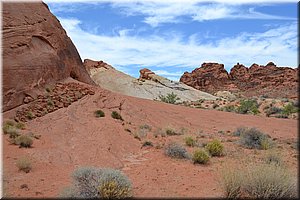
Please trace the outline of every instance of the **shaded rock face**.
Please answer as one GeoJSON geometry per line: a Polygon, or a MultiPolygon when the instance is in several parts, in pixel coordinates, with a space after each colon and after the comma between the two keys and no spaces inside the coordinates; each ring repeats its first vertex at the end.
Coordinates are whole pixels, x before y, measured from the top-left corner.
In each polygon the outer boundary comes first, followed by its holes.
{"type": "Polygon", "coordinates": [[[294,69],[287,67],[277,67],[273,62],[269,62],[266,66],[255,64],[253,64],[248,68],[243,65],[238,63],[231,69],[229,74],[225,69],[223,64],[213,63],[203,63],[200,68],[197,68],[190,73],[185,72],[180,79],[180,82],[182,82],[197,89],[212,93],[223,90],[234,92],[240,92],[246,96],[252,96],[265,95],[271,97],[280,97],[297,98],[298,84],[298,68],[294,69]]]}
{"type": "Polygon", "coordinates": [[[55,16],[51,14],[46,4],[41,2],[29,3],[4,3],[3,4],[3,93],[3,111],[11,109],[22,104],[24,100],[28,102],[28,92],[33,89],[50,82],[70,77],[86,83],[93,84],[93,82],[84,68],[80,57],[75,47],[63,28],[55,16]]]}

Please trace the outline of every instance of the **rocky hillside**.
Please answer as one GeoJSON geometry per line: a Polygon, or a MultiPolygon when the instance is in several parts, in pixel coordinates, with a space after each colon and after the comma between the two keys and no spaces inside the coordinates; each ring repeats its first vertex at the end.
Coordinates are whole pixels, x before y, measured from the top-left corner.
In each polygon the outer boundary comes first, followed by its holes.
{"type": "Polygon", "coordinates": [[[197,68],[190,73],[189,72],[185,72],[180,79],[181,82],[200,90],[211,93],[216,93],[214,92],[225,90],[233,92],[238,92],[249,97],[262,95],[275,98],[282,97],[293,98],[297,98],[298,84],[298,68],[295,69],[287,67],[277,67],[273,62],[269,62],[266,66],[255,64],[253,64],[248,68],[243,65],[238,63],[231,69],[229,74],[225,69],[223,64],[215,63],[203,63],[201,67],[197,68]]]}
{"type": "Polygon", "coordinates": [[[184,101],[195,101],[201,99],[208,99],[212,100],[217,98],[214,96],[204,92],[195,89],[182,83],[172,81],[157,75],[149,69],[144,69],[140,70],[140,77],[141,78],[137,79],[119,71],[114,68],[106,63],[102,61],[93,61],[88,59],[84,60],[84,65],[88,71],[93,81],[101,87],[111,91],[131,96],[148,99],[159,99],[160,94],[164,96],[173,92],[181,99],[177,102],[184,101]]]}
{"type": "Polygon", "coordinates": [[[40,2],[30,3],[3,3],[2,9],[3,17],[3,25],[2,29],[3,37],[3,98],[3,110],[5,111],[18,106],[22,104],[26,96],[30,96],[30,91],[47,83],[66,78],[71,77],[80,81],[88,83],[93,83],[83,66],[81,59],[75,47],[58,20],[49,10],[46,4],[40,2]]]}

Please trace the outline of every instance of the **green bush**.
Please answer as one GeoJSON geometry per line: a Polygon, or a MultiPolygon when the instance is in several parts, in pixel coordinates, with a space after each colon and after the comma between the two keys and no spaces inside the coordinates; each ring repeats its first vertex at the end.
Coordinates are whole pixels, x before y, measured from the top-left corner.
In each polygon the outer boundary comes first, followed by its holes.
{"type": "Polygon", "coordinates": [[[214,140],[210,142],[205,146],[205,147],[208,152],[209,152],[211,156],[219,156],[223,155],[224,146],[222,144],[219,140],[214,140]]]}
{"type": "Polygon", "coordinates": [[[105,113],[101,110],[96,110],[94,113],[95,117],[100,118],[101,117],[105,117],[105,113]]]}
{"type": "Polygon", "coordinates": [[[172,143],[168,145],[165,150],[165,154],[170,157],[175,158],[181,158],[179,159],[187,158],[189,157],[188,153],[186,149],[180,145],[176,143],[172,143]]]}
{"type": "Polygon", "coordinates": [[[64,190],[61,194],[60,197],[84,198],[100,198],[117,199],[126,198],[131,196],[132,190],[131,184],[129,180],[121,171],[113,169],[106,168],[102,168],[98,169],[93,167],[83,167],[85,168],[80,168],[74,171],[73,176],[72,174],[73,181],[72,185],[64,190]]]}
{"type": "Polygon", "coordinates": [[[26,157],[22,157],[18,159],[16,163],[16,165],[20,171],[23,171],[27,173],[30,172],[31,168],[32,170],[31,161],[26,157]]]}
{"type": "Polygon", "coordinates": [[[208,163],[209,159],[210,161],[210,157],[209,155],[206,151],[199,149],[197,150],[193,153],[192,159],[194,163],[195,165],[195,163],[204,164],[208,163]]]}
{"type": "Polygon", "coordinates": [[[237,113],[244,114],[255,114],[255,115],[259,113],[258,106],[258,104],[256,100],[252,99],[247,99],[249,100],[243,100],[240,102],[240,106],[236,109],[237,113]]]}
{"type": "Polygon", "coordinates": [[[124,121],[123,120],[122,116],[118,113],[119,112],[114,111],[111,113],[112,118],[120,120],[124,121]]]}
{"type": "Polygon", "coordinates": [[[26,117],[31,120],[32,119],[36,118],[35,117],[35,115],[30,111],[26,113],[26,117]]]}
{"type": "Polygon", "coordinates": [[[20,145],[18,146],[28,148],[32,146],[33,142],[32,138],[29,136],[25,135],[21,135],[15,138],[15,144],[20,145]]]}
{"type": "Polygon", "coordinates": [[[259,149],[263,149],[265,150],[270,148],[274,145],[273,144],[270,138],[265,134],[255,128],[247,129],[247,130],[241,134],[240,139],[239,141],[241,145],[245,146],[247,148],[254,149],[252,148],[259,149]]]}
{"type": "Polygon", "coordinates": [[[187,137],[183,140],[185,140],[185,144],[188,146],[193,147],[196,145],[196,141],[191,137],[189,137],[191,136],[187,137]]]}
{"type": "Polygon", "coordinates": [[[287,115],[287,116],[293,113],[294,113],[298,112],[298,108],[293,105],[292,103],[289,103],[283,107],[282,114],[287,115]]]}
{"type": "Polygon", "coordinates": [[[175,104],[177,100],[180,100],[179,96],[178,98],[177,95],[172,92],[173,93],[169,93],[165,96],[163,95],[159,95],[159,99],[163,102],[173,104],[175,104]]]}

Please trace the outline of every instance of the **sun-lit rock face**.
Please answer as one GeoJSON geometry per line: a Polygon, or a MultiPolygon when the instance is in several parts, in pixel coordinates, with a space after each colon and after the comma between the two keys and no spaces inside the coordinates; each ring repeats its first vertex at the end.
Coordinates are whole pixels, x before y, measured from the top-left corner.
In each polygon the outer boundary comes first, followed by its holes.
{"type": "Polygon", "coordinates": [[[49,10],[46,4],[41,2],[11,3],[6,2],[2,4],[3,6],[3,44],[3,110],[5,111],[20,105],[28,99],[28,92],[33,89],[51,82],[69,77],[76,79],[83,82],[92,84],[93,82],[84,68],[80,57],[75,47],[58,20],[49,10]]]}
{"type": "Polygon", "coordinates": [[[185,72],[180,79],[181,82],[200,90],[211,93],[224,90],[238,92],[242,92],[246,96],[251,96],[266,95],[272,97],[282,97],[297,98],[298,82],[298,68],[295,69],[287,67],[277,67],[273,62],[269,62],[266,66],[260,65],[254,63],[248,68],[243,65],[238,63],[231,69],[229,74],[225,69],[223,64],[213,63],[203,63],[201,67],[197,68],[190,73],[189,72],[185,72]]]}

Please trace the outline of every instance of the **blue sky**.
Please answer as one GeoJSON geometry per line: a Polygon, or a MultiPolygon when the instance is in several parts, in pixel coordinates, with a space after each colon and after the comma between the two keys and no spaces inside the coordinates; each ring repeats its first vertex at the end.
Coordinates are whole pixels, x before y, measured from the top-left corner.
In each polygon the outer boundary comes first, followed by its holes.
{"type": "Polygon", "coordinates": [[[248,66],[254,63],[265,65],[271,60],[279,66],[297,67],[297,1],[242,0],[238,1],[209,1],[194,0],[180,1],[172,0],[158,1],[154,0],[138,1],[125,0],[121,1],[112,0],[100,1],[82,1],[78,0],[68,1],[47,0],[46,2],[52,12],[60,21],[80,53],[82,59],[103,60],[120,70],[138,78],[139,69],[146,67],[163,76],[173,80],[178,80],[185,71],[191,71],[204,62],[214,62],[223,63],[228,71],[238,62],[248,66]]]}

